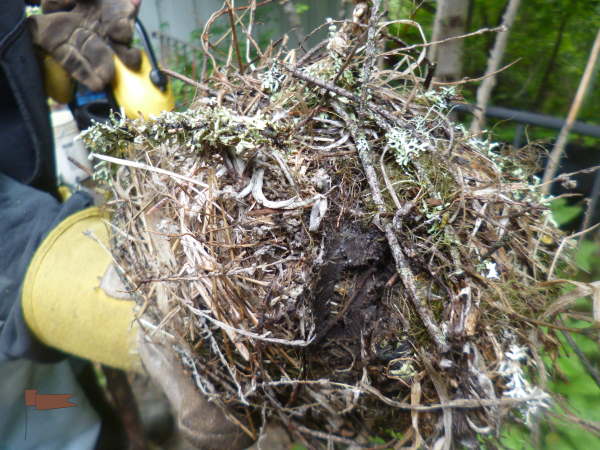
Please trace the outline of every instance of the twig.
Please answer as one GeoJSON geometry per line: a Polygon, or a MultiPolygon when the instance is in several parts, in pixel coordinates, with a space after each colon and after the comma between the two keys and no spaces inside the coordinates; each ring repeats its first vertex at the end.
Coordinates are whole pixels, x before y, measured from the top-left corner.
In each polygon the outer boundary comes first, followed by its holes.
{"type": "Polygon", "coordinates": [[[551,411],[547,411],[546,414],[557,419],[560,419],[574,424],[579,426],[588,432],[593,433],[600,437],[600,422],[596,421],[586,420],[582,418],[578,417],[573,414],[569,412],[565,414],[558,414],[551,411]]]}
{"type": "MultiPolygon", "coordinates": [[[[234,11],[231,4],[231,0],[225,0],[226,2],[232,35],[233,43],[233,47],[236,53],[238,61],[238,66],[240,74],[243,74],[245,70],[243,62],[240,48],[237,33],[236,25],[236,21],[234,15],[234,11]]],[[[254,4],[254,8],[256,7],[254,4]]]]}
{"type": "Polygon", "coordinates": [[[591,81],[594,70],[600,49],[600,29],[599,29],[589,56],[586,67],[564,125],[560,132],[556,143],[550,155],[543,178],[543,183],[547,183],[543,188],[542,192],[545,196],[549,194],[551,187],[550,181],[554,178],[558,170],[560,161],[566,145],[568,136],[576,119],[591,81]]]}
{"type": "MultiPolygon", "coordinates": [[[[421,350],[419,352],[420,358],[424,365],[433,383],[441,403],[443,405],[447,404],[449,399],[448,396],[447,387],[441,379],[439,374],[433,367],[427,355],[421,350]]],[[[453,416],[451,408],[443,408],[444,440],[443,450],[450,450],[452,443],[452,432],[453,416]]]]}
{"type": "Polygon", "coordinates": [[[263,335],[259,335],[243,329],[236,328],[212,317],[203,311],[188,305],[186,305],[193,313],[202,317],[208,320],[223,329],[237,334],[261,341],[290,346],[299,347],[305,347],[311,344],[312,339],[306,340],[291,340],[275,338],[271,338],[263,335]]]}
{"type": "MultiPolygon", "coordinates": [[[[581,228],[582,230],[588,228],[593,219],[595,213],[596,213],[599,203],[598,203],[600,195],[600,171],[598,171],[595,176],[590,196],[584,218],[581,228]]],[[[584,235],[579,236],[579,243],[582,240],[584,235]]]]}
{"type": "MultiPolygon", "coordinates": [[[[562,173],[549,181],[538,184],[535,188],[541,188],[558,181],[566,181],[575,175],[592,173],[600,170],[600,164],[595,166],[589,167],[572,172],[566,173],[562,173]]],[[[564,194],[555,198],[579,196],[581,194],[564,194]]],[[[554,199],[547,198],[543,202],[549,202],[554,199]]]]}
{"type": "MultiPolygon", "coordinates": [[[[323,440],[335,442],[349,446],[353,447],[357,446],[360,448],[365,448],[365,446],[351,439],[346,438],[329,433],[327,433],[311,429],[302,425],[296,423],[292,426],[299,431],[313,436],[323,440]]],[[[367,448],[370,446],[366,446],[367,448]]]]}
{"type": "Polygon", "coordinates": [[[359,99],[354,93],[340,87],[315,78],[305,74],[294,68],[288,65],[281,63],[281,66],[295,77],[306,82],[317,86],[335,93],[341,96],[352,100],[358,103],[359,99]]]}
{"type": "Polygon", "coordinates": [[[218,66],[216,60],[210,51],[211,43],[209,39],[210,35],[210,29],[213,23],[222,15],[230,13],[230,11],[238,11],[253,10],[257,8],[273,2],[275,0],[264,0],[258,3],[253,2],[249,5],[232,8],[228,5],[213,13],[206,22],[201,38],[202,47],[205,53],[212,61],[214,70],[218,71],[218,66]]]}
{"type": "Polygon", "coordinates": [[[169,171],[156,167],[151,166],[140,162],[126,160],[96,153],[91,153],[89,158],[93,158],[124,166],[140,169],[162,174],[194,184],[206,188],[210,187],[206,184],[195,179],[169,171]]]}
{"type": "MultiPolygon", "coordinates": [[[[293,76],[306,82],[330,91],[343,97],[350,99],[359,104],[360,100],[355,94],[342,88],[307,75],[285,64],[280,64],[284,69],[290,72],[293,76]]],[[[369,101],[367,105],[372,112],[379,115],[388,120],[391,124],[395,124],[398,120],[398,119],[382,108],[369,101]]]]}
{"type": "Polygon", "coordinates": [[[518,398],[503,398],[494,400],[490,399],[460,399],[449,401],[443,404],[419,405],[412,405],[408,403],[400,402],[391,399],[382,394],[379,390],[369,385],[361,384],[360,389],[374,396],[386,404],[393,407],[403,410],[425,412],[438,411],[446,408],[471,409],[485,408],[495,406],[515,406],[526,402],[545,399],[545,395],[537,395],[525,396],[518,398]]]}
{"type": "Polygon", "coordinates": [[[586,356],[581,349],[577,344],[571,335],[571,334],[565,331],[561,331],[563,335],[569,344],[572,349],[578,357],[580,361],[587,371],[589,376],[594,380],[598,387],[600,387],[600,373],[598,370],[586,356]]]}
{"type": "Polygon", "coordinates": [[[365,112],[369,90],[368,86],[371,79],[371,73],[375,63],[376,47],[376,42],[375,40],[377,31],[376,26],[379,19],[379,10],[381,6],[381,0],[374,0],[370,12],[369,23],[367,33],[367,40],[365,52],[366,58],[363,67],[362,86],[359,107],[359,117],[361,117],[361,121],[364,120],[363,112],[365,112]]]}
{"type": "Polygon", "coordinates": [[[192,79],[186,76],[169,69],[160,69],[163,73],[173,78],[175,78],[186,83],[190,85],[206,92],[216,97],[218,93],[207,85],[192,79]]]}
{"type": "Polygon", "coordinates": [[[251,50],[252,46],[250,44],[252,43],[258,51],[260,56],[260,48],[257,46],[252,37],[254,24],[254,19],[256,8],[256,0],[251,0],[249,5],[250,9],[250,17],[248,26],[246,32],[246,39],[247,37],[246,45],[246,60],[251,71],[255,69],[251,60],[251,50]]]}
{"type": "MultiPolygon", "coordinates": [[[[449,348],[444,335],[434,321],[430,313],[420,299],[416,288],[415,277],[401,248],[392,224],[388,222],[383,227],[395,261],[397,270],[416,310],[440,352],[445,353],[449,348]]],[[[340,103],[334,102],[333,106],[335,110],[346,123],[355,143],[374,201],[378,208],[380,214],[386,214],[386,207],[380,190],[376,172],[371,162],[371,154],[370,147],[363,133],[360,132],[356,120],[352,119],[340,103]]]]}
{"type": "Polygon", "coordinates": [[[72,157],[68,156],[67,158],[69,162],[82,171],[85,172],[88,177],[92,177],[93,175],[93,171],[88,168],[72,157]]]}
{"type": "Polygon", "coordinates": [[[366,32],[358,39],[357,44],[355,44],[344,62],[338,71],[332,82],[333,85],[336,85],[340,77],[352,62],[355,55],[362,44],[361,42],[366,32]]]}
{"type": "Polygon", "coordinates": [[[558,248],[555,253],[553,260],[550,267],[548,271],[547,280],[552,280],[553,275],[558,261],[561,254],[566,243],[573,239],[577,238],[578,236],[582,236],[591,231],[599,227],[600,223],[598,223],[588,228],[563,238],[558,248]]]}
{"type": "Polygon", "coordinates": [[[476,31],[456,36],[449,37],[441,40],[433,41],[425,43],[415,44],[409,46],[401,47],[395,50],[408,51],[419,48],[424,48],[446,43],[451,41],[469,38],[475,36],[486,33],[504,32],[506,29],[504,25],[492,28],[483,28],[476,31]]]}
{"type": "Polygon", "coordinates": [[[394,202],[397,209],[403,208],[399,199],[395,189],[389,177],[385,168],[385,163],[384,159],[386,155],[389,150],[389,147],[386,147],[382,153],[380,160],[380,167],[383,178],[388,192],[394,202]]]}
{"type": "Polygon", "coordinates": [[[501,68],[491,73],[483,75],[483,76],[475,78],[464,78],[459,81],[441,82],[443,81],[433,81],[432,84],[436,86],[452,86],[478,82],[494,76],[506,70],[515,64],[519,62],[523,58],[517,58],[517,59],[507,64],[501,68]]]}

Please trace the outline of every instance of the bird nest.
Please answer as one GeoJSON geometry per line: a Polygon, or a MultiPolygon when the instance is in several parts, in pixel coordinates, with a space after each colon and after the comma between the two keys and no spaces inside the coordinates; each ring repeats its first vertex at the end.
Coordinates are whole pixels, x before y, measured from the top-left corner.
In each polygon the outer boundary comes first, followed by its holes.
{"type": "Polygon", "coordinates": [[[284,425],[298,442],[314,448],[328,443],[367,446],[375,437],[386,445],[457,444],[476,446],[482,437],[494,438],[507,418],[529,422],[537,410],[548,405],[549,396],[537,386],[534,372],[540,368],[539,346],[547,342],[539,331],[555,287],[542,285],[557,267],[553,246],[560,238],[535,179],[531,153],[492,144],[447,119],[453,102],[459,100],[451,87],[425,86],[423,44],[385,52],[386,27],[369,18],[368,8],[347,22],[329,23],[330,38],[299,58],[297,52],[262,51],[257,62],[238,71],[223,66],[203,83],[194,83],[204,94],[191,109],[142,120],[115,119],[110,124],[97,124],[83,136],[98,162],[96,173],[108,190],[113,254],[145,316],[140,325],[155,338],[164,332],[178,339],[173,348],[202,393],[227,408],[231,418],[255,439],[263,423],[273,420],[284,425]],[[394,67],[385,70],[377,64],[383,57],[394,58],[394,67]]]}

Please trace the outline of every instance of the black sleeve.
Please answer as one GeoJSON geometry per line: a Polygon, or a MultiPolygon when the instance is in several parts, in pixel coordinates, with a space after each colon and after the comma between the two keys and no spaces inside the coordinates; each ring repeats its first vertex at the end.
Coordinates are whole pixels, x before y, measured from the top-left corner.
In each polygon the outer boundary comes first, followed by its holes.
{"type": "Polygon", "coordinates": [[[92,205],[92,198],[84,192],[78,192],[71,196],[68,201],[62,204],[50,195],[14,180],[0,172],[0,360],[26,358],[41,362],[54,362],[62,358],[63,354],[40,343],[29,330],[24,321],[20,300],[22,283],[33,255],[43,239],[55,226],[68,216],[92,205]]]}

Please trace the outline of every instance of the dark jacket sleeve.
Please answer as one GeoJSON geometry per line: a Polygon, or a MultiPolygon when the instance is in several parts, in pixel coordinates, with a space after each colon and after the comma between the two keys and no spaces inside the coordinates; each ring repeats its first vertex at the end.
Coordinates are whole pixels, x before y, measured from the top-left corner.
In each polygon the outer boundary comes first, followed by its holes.
{"type": "Polygon", "coordinates": [[[48,192],[53,192],[56,188],[52,130],[50,123],[48,106],[40,69],[30,34],[26,26],[24,11],[25,6],[23,0],[2,0],[0,10],[0,172],[29,185],[48,192]]]}
{"type": "Polygon", "coordinates": [[[0,352],[0,360],[26,358],[41,362],[54,362],[61,358],[62,354],[45,346],[35,339],[25,324],[21,307],[21,285],[33,255],[43,239],[57,224],[70,215],[92,205],[92,199],[88,194],[81,192],[76,193],[66,202],[62,204],[48,194],[14,180],[0,173],[0,352]]]}
{"type": "Polygon", "coordinates": [[[58,351],[47,348],[35,339],[26,326],[20,304],[21,285],[33,254],[46,234],[67,216],[91,205],[91,200],[87,194],[77,193],[62,205],[49,192],[55,191],[56,185],[53,157],[53,142],[48,109],[39,67],[25,20],[23,0],[2,0],[0,8],[0,360],[26,358],[42,362],[53,362],[63,357],[58,351]]]}

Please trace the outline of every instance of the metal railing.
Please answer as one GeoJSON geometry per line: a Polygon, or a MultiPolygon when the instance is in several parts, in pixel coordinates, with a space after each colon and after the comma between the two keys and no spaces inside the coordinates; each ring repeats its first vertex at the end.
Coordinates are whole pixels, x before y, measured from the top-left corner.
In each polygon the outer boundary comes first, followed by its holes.
{"type": "MultiPolygon", "coordinates": [[[[519,110],[500,107],[491,106],[486,109],[485,115],[489,117],[512,121],[518,123],[515,138],[514,147],[520,147],[523,143],[523,135],[524,125],[532,125],[550,129],[561,130],[565,123],[565,120],[559,117],[519,110]]],[[[600,126],[589,124],[584,122],[576,121],[572,127],[571,132],[577,134],[600,138],[600,126]]],[[[453,107],[454,111],[473,113],[476,107],[470,104],[457,104],[453,107]]]]}
{"type": "Polygon", "coordinates": [[[202,48],[159,31],[154,31],[151,36],[158,40],[160,59],[163,66],[175,69],[181,66],[185,66],[186,75],[194,79],[198,78],[205,72],[207,60],[204,52],[202,48]]]}
{"type": "MultiPolygon", "coordinates": [[[[517,124],[513,145],[516,149],[520,147],[524,144],[525,125],[529,125],[541,127],[549,129],[561,130],[565,123],[565,119],[558,117],[525,111],[501,107],[490,106],[486,110],[485,115],[489,117],[516,122],[517,124]]],[[[592,223],[597,223],[600,219],[600,170],[596,170],[595,176],[591,188],[588,207],[590,212],[590,218],[592,223]]],[[[600,138],[600,126],[594,125],[579,121],[575,121],[571,130],[572,133],[598,138],[600,138]]],[[[470,104],[454,104],[453,109],[459,112],[473,113],[476,107],[470,104]]]]}

